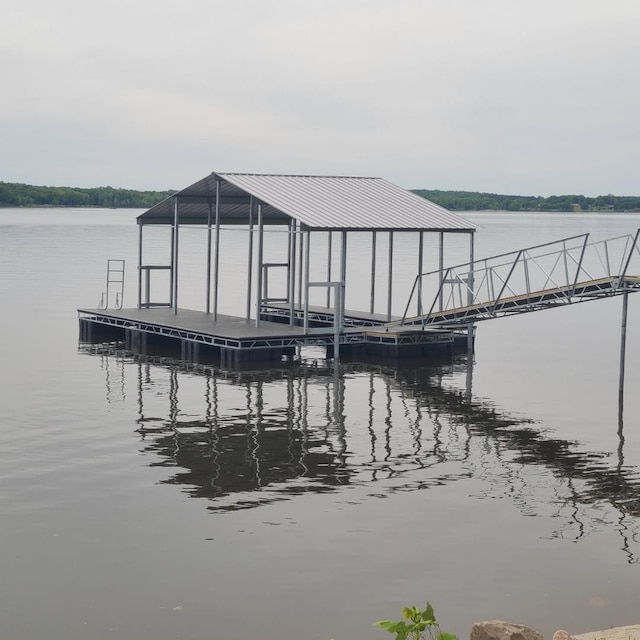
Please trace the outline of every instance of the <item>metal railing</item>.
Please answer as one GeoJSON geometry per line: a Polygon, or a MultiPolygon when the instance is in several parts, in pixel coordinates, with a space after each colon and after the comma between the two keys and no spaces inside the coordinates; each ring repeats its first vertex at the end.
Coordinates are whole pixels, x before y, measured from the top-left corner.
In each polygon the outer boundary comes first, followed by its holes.
{"type": "MultiPolygon", "coordinates": [[[[610,295],[623,286],[633,257],[640,258],[639,230],[635,233],[595,242],[588,233],[559,240],[450,267],[444,270],[420,274],[416,277],[400,324],[429,324],[438,322],[438,316],[464,310],[472,318],[475,307],[479,315],[493,317],[503,308],[506,301],[515,301],[523,306],[544,296],[561,301],[571,302],[576,293],[583,295],[584,284],[608,280],[610,295]],[[433,295],[432,303],[427,308],[422,301],[433,295]],[[409,318],[409,311],[413,304],[417,314],[409,318]]],[[[638,265],[640,275],[640,259],[638,265]]]]}

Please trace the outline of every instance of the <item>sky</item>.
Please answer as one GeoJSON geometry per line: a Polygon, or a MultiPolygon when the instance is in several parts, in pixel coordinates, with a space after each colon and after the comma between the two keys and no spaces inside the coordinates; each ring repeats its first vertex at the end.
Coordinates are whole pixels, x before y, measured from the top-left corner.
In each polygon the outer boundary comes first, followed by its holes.
{"type": "Polygon", "coordinates": [[[151,190],[180,189],[214,171],[379,176],[407,188],[479,191],[523,195],[582,194],[639,195],[640,137],[640,2],[636,0],[181,0],[3,0],[0,33],[0,181],[55,186],[108,186],[151,190]]]}

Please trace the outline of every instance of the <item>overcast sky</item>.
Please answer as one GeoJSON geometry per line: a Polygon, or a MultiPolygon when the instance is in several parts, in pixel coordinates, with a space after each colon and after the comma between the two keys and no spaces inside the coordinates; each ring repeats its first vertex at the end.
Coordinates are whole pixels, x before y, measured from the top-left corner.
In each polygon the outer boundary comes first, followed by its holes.
{"type": "Polygon", "coordinates": [[[640,195],[640,2],[636,0],[168,0],[4,0],[0,25],[0,181],[63,186],[113,186],[140,189],[181,188],[214,171],[382,176],[407,188],[455,189],[533,195],[566,193],[640,195]]]}

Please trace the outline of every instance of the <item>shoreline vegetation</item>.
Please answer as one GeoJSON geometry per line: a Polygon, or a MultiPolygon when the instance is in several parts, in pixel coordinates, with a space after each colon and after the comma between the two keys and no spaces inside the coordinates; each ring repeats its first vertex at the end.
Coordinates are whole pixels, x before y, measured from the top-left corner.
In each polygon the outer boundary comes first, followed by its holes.
{"type": "MultiPolygon", "coordinates": [[[[533,212],[537,211],[554,212],[640,212],[640,196],[616,196],[611,194],[592,197],[574,194],[544,197],[540,196],[521,196],[465,191],[457,191],[414,189],[413,192],[452,211],[514,211],[533,212]]],[[[89,207],[112,208],[148,208],[174,194],[176,190],[156,191],[142,191],[110,187],[88,188],[40,186],[0,181],[0,207],[89,207]]]]}

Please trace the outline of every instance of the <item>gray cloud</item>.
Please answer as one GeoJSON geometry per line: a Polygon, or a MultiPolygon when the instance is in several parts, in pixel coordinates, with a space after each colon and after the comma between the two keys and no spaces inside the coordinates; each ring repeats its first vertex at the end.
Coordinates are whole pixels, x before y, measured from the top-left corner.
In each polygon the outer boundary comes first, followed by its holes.
{"type": "Polygon", "coordinates": [[[513,0],[266,0],[114,1],[100,4],[68,0],[9,0],[0,25],[0,64],[4,98],[0,104],[0,180],[90,186],[106,184],[135,188],[179,188],[214,170],[381,175],[408,187],[449,188],[547,195],[561,192],[637,194],[639,86],[635,79],[640,56],[635,31],[640,19],[640,5],[634,0],[541,0],[535,3],[513,0]]]}

